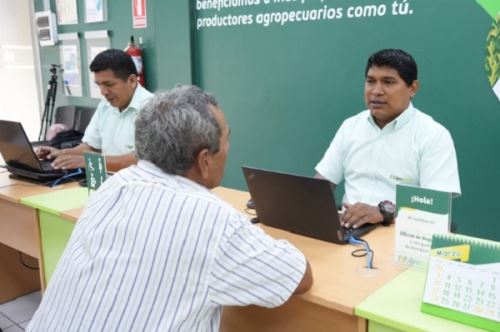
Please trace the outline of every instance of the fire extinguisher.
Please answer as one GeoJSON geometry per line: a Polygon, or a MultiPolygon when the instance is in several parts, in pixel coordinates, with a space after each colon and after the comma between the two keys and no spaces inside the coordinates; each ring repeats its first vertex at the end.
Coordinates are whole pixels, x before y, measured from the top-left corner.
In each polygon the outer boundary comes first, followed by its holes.
{"type": "Polygon", "coordinates": [[[142,50],[141,48],[136,46],[134,42],[134,36],[131,36],[127,47],[124,51],[131,56],[132,60],[133,60],[136,67],[138,80],[140,84],[144,87],[145,87],[145,78],[142,57],[142,50]]]}

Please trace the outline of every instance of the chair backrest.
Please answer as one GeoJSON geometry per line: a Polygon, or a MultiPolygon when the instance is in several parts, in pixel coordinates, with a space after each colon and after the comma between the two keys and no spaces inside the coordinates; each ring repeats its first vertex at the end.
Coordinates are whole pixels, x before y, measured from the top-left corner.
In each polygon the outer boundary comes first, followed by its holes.
{"type": "Polygon", "coordinates": [[[55,114],[55,118],[54,123],[67,125],[66,126],[71,129],[73,129],[74,128],[75,120],[76,107],[74,106],[60,106],[56,108],[55,114]]]}
{"type": "Polygon", "coordinates": [[[54,123],[58,123],[66,125],[69,128],[84,133],[95,111],[95,108],[82,106],[58,106],[55,112],[55,119],[54,123]]]}
{"type": "Polygon", "coordinates": [[[84,133],[95,111],[95,108],[89,107],[80,106],[76,106],[75,120],[74,125],[74,129],[82,133],[84,133]]]}

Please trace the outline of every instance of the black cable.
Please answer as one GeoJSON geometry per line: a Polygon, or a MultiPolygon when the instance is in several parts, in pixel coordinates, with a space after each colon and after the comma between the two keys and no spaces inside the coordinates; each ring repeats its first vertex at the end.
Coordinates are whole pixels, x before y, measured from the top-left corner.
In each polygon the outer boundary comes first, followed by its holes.
{"type": "Polygon", "coordinates": [[[34,270],[39,270],[39,267],[34,267],[30,266],[24,262],[22,255],[22,254],[19,250],[18,252],[20,261],[23,266],[29,269],[34,270]]]}
{"type": "Polygon", "coordinates": [[[366,249],[362,248],[358,249],[357,249],[351,252],[351,255],[354,257],[363,257],[367,255],[367,253],[366,249]]]}

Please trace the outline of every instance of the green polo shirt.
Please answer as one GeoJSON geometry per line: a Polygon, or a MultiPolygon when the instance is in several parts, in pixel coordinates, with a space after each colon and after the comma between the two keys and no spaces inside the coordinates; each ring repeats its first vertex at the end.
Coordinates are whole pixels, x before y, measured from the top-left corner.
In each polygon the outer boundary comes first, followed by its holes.
{"type": "Polygon", "coordinates": [[[138,84],[129,106],[124,110],[121,113],[118,108],[113,106],[106,100],[102,100],[99,104],[86,130],[82,141],[93,148],[101,150],[103,155],[120,155],[130,153],[134,151],[135,132],[135,119],[142,105],[154,95],[138,84]]]}

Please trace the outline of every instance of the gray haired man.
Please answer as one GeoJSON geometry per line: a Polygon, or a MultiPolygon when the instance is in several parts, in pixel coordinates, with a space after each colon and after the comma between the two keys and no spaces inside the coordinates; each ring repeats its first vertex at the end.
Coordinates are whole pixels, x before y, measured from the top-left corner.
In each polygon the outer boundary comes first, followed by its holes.
{"type": "Polygon", "coordinates": [[[170,91],[159,93],[146,104],[136,120],[135,145],[138,164],[118,172],[103,185],[91,198],[75,229],[38,309],[26,331],[71,331],[79,329],[87,331],[218,331],[222,305],[246,306],[252,304],[273,308],[282,304],[293,294],[307,291],[312,285],[311,269],[303,254],[286,241],[272,239],[255,226],[244,216],[211,193],[210,189],[220,184],[229,147],[229,129],[223,114],[214,98],[195,86],[180,86],[170,91]]]}

